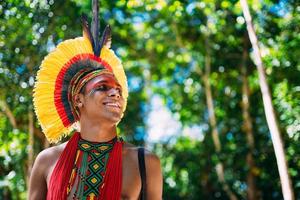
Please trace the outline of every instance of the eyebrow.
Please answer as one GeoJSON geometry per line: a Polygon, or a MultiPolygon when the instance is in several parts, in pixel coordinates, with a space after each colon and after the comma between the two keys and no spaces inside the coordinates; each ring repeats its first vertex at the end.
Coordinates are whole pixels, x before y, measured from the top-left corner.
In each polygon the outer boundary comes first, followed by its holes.
{"type": "MultiPolygon", "coordinates": [[[[101,80],[97,82],[96,81],[95,85],[99,83],[108,83],[110,81],[105,80],[101,80]]],[[[121,87],[121,85],[117,82],[116,81],[117,85],[117,86],[121,87]]]]}

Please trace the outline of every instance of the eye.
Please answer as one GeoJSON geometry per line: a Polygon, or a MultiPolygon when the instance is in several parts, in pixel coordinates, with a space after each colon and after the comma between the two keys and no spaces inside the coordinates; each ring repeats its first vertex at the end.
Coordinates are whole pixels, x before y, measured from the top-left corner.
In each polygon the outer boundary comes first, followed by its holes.
{"type": "Polygon", "coordinates": [[[101,85],[97,87],[94,89],[97,91],[108,91],[110,88],[106,85],[101,85]]]}

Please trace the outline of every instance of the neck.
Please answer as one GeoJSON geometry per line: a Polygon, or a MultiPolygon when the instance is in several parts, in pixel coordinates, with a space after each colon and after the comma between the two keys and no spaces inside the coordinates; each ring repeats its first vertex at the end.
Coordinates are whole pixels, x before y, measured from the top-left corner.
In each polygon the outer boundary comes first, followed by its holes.
{"type": "Polygon", "coordinates": [[[80,134],[82,139],[93,142],[105,142],[109,141],[114,138],[117,134],[116,128],[116,124],[104,123],[94,123],[90,121],[82,120],[81,118],[80,123],[80,134]]]}

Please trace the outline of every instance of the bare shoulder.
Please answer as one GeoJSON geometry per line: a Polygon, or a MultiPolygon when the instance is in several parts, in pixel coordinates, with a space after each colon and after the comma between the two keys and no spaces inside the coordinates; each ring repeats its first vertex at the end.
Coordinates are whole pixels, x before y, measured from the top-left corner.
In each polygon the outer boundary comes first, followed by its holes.
{"type": "Polygon", "coordinates": [[[42,165],[49,166],[49,163],[53,163],[53,161],[56,161],[59,157],[63,150],[64,150],[66,143],[65,143],[45,149],[38,154],[35,161],[35,165],[42,165]]]}
{"type": "MultiPolygon", "coordinates": [[[[162,181],[162,173],[160,161],[159,157],[150,151],[146,149],[145,150],[145,156],[146,176],[146,185],[147,185],[146,189],[147,199],[157,200],[161,200],[162,198],[162,186],[163,188],[162,181]]],[[[123,155],[125,159],[132,159],[138,166],[138,147],[128,143],[124,143],[124,146],[123,155]]]]}
{"type": "MultiPolygon", "coordinates": [[[[127,157],[133,158],[134,157],[136,158],[137,156],[139,147],[136,146],[132,144],[128,143],[125,142],[123,148],[124,148],[123,152],[123,156],[124,155],[127,157]]],[[[145,149],[145,162],[148,163],[153,163],[160,164],[160,160],[158,156],[147,149],[145,149]]]]}
{"type": "MultiPolygon", "coordinates": [[[[145,163],[147,174],[156,175],[161,176],[158,174],[161,174],[161,166],[159,157],[157,155],[146,149],[145,150],[145,163]]],[[[124,146],[123,155],[125,159],[128,159],[138,164],[138,149],[140,148],[129,143],[124,143],[124,146]]]]}
{"type": "Polygon", "coordinates": [[[150,151],[146,149],[145,150],[145,162],[149,164],[149,166],[160,167],[160,160],[158,156],[150,151]]]}
{"type": "Polygon", "coordinates": [[[66,144],[67,143],[65,143],[45,149],[38,154],[35,160],[33,168],[32,175],[34,175],[34,173],[38,173],[46,180],[47,180],[47,176],[51,167],[55,164],[63,150],[66,144]]]}
{"type": "Polygon", "coordinates": [[[66,144],[61,144],[44,150],[39,153],[35,160],[31,173],[29,187],[28,198],[29,200],[40,199],[46,199],[47,189],[47,179],[50,169],[52,169],[64,148],[66,144]]]}
{"type": "Polygon", "coordinates": [[[52,157],[56,157],[56,156],[61,154],[65,147],[67,143],[67,142],[54,146],[50,147],[46,149],[45,149],[39,153],[39,157],[40,155],[43,159],[45,157],[47,158],[52,157]]]}

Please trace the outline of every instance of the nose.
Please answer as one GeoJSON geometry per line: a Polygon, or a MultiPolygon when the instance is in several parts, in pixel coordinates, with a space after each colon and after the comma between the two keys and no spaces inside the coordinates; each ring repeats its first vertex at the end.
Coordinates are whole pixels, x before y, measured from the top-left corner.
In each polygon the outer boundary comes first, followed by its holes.
{"type": "Polygon", "coordinates": [[[108,96],[113,97],[121,98],[120,97],[121,95],[119,89],[115,88],[111,88],[108,92],[108,96]]]}

